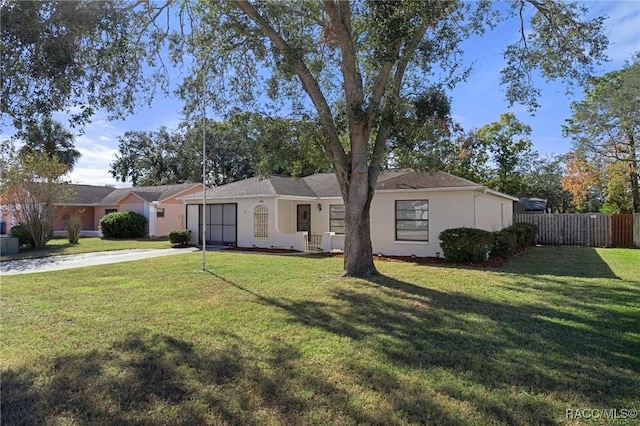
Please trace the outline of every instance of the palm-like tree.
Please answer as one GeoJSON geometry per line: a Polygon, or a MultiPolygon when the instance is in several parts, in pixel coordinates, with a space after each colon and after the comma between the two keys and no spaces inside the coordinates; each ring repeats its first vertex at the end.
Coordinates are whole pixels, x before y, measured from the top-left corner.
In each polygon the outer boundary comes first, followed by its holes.
{"type": "Polygon", "coordinates": [[[74,148],[74,136],[59,122],[54,120],[50,117],[46,116],[39,122],[29,123],[24,130],[19,133],[19,137],[23,140],[24,144],[21,149],[21,153],[26,154],[38,153],[47,155],[50,159],[56,157],[61,163],[67,166],[67,171],[71,171],[82,154],[74,148]]]}

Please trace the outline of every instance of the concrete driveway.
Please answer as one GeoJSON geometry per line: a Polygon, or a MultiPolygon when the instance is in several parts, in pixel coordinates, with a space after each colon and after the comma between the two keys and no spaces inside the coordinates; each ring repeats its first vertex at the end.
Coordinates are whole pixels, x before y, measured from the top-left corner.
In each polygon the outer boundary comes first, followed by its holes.
{"type": "Polygon", "coordinates": [[[31,259],[24,259],[0,262],[0,275],[10,275],[34,273],[54,271],[75,268],[138,260],[142,259],[187,253],[193,252],[199,249],[192,246],[192,248],[148,249],[136,249],[112,251],[88,253],[73,255],[68,255],[54,256],[31,259]]]}

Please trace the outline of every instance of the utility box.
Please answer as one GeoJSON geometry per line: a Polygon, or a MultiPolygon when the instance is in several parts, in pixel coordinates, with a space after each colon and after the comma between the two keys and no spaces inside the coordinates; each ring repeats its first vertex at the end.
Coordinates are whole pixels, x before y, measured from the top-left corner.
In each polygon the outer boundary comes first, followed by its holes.
{"type": "Polygon", "coordinates": [[[0,255],[3,256],[18,254],[19,252],[19,238],[0,238],[0,255]]]}

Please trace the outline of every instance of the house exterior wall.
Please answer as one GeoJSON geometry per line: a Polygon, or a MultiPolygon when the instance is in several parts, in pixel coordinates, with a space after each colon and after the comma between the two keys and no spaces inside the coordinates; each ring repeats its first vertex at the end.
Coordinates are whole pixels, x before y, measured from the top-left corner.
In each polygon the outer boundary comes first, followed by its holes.
{"type": "MultiPolygon", "coordinates": [[[[374,252],[389,255],[429,257],[443,256],[439,241],[439,234],[446,229],[461,227],[474,227],[491,231],[495,231],[512,224],[512,200],[479,191],[414,191],[404,190],[392,192],[376,192],[371,207],[371,237],[374,252]],[[429,208],[428,241],[396,241],[396,200],[428,200],[429,208]]],[[[329,214],[331,204],[343,204],[342,198],[317,200],[270,198],[251,198],[215,200],[221,203],[237,203],[237,245],[241,247],[276,247],[304,249],[303,235],[296,231],[297,205],[304,204],[311,204],[311,234],[323,235],[323,246],[324,251],[344,249],[344,235],[330,233],[329,214]],[[254,235],[254,211],[259,204],[268,208],[268,239],[256,239],[254,235]]],[[[192,242],[197,243],[199,228],[198,208],[188,209],[187,227],[192,231],[192,242]]]]}
{"type": "MultiPolygon", "coordinates": [[[[210,200],[207,204],[228,203],[237,203],[237,246],[242,247],[254,247],[272,248],[270,247],[304,249],[304,242],[302,234],[296,230],[296,224],[297,206],[301,204],[311,204],[311,233],[320,235],[329,230],[328,216],[328,203],[324,204],[322,210],[318,209],[319,200],[300,200],[278,199],[274,197],[257,197],[252,198],[216,200],[210,200]],[[260,205],[266,207],[268,211],[268,237],[264,239],[255,238],[254,220],[255,208],[260,205]]],[[[201,220],[199,211],[196,207],[186,208],[187,223],[187,229],[191,230],[192,238],[192,243],[197,243],[199,239],[199,224],[201,220]]],[[[191,201],[192,206],[195,201],[191,201]]]]}
{"type": "Polygon", "coordinates": [[[129,194],[129,195],[122,199],[118,206],[118,211],[128,211],[138,213],[144,215],[148,218],[148,203],[137,196],[133,194],[129,194]]]}
{"type": "Polygon", "coordinates": [[[476,199],[476,227],[480,229],[491,231],[495,231],[511,225],[513,220],[513,201],[488,193],[480,195],[476,199]]]}
{"type": "Polygon", "coordinates": [[[238,200],[238,225],[237,234],[239,247],[280,247],[287,248],[292,247],[300,249],[297,242],[295,227],[295,213],[297,202],[290,200],[283,200],[272,197],[264,197],[260,198],[250,198],[238,200]],[[256,239],[254,232],[254,218],[255,208],[260,205],[265,206],[268,210],[268,236],[265,240],[256,239]]]}
{"type": "Polygon", "coordinates": [[[97,230],[97,227],[94,227],[94,207],[90,206],[60,206],[55,208],[54,215],[54,232],[56,231],[60,232],[64,230],[67,221],[73,214],[79,214],[81,221],[81,230],[97,230]]]}
{"type": "Polygon", "coordinates": [[[4,224],[0,230],[3,232],[2,235],[8,235],[12,227],[16,225],[14,216],[8,209],[0,208],[0,223],[4,224]]]}
{"type": "MultiPolygon", "coordinates": [[[[155,214],[155,229],[154,236],[167,236],[172,230],[185,229],[186,224],[185,207],[183,201],[176,198],[202,192],[202,184],[193,188],[183,192],[173,197],[171,197],[155,205],[155,211],[149,211],[149,214],[155,214]],[[157,217],[157,209],[164,209],[164,217],[157,217]]],[[[151,224],[151,217],[149,217],[149,221],[151,224]]],[[[151,228],[149,233],[152,233],[151,228]]]]}
{"type": "Polygon", "coordinates": [[[2,231],[2,235],[9,234],[11,228],[16,225],[16,221],[10,207],[4,203],[8,203],[8,197],[4,194],[0,194],[0,223],[2,223],[0,231],[2,231]]]}
{"type": "Polygon", "coordinates": [[[494,231],[510,225],[512,221],[512,204],[510,200],[490,194],[474,191],[404,191],[400,192],[379,192],[375,194],[371,208],[371,236],[374,253],[404,256],[433,257],[438,254],[442,257],[442,250],[439,243],[439,234],[446,229],[462,227],[473,227],[490,231],[494,231]],[[396,241],[395,236],[395,200],[429,200],[429,215],[428,242],[396,241]]]}
{"type": "Polygon", "coordinates": [[[282,233],[291,233],[295,232],[295,210],[296,208],[293,200],[285,200],[277,199],[276,204],[277,210],[275,211],[276,215],[275,221],[277,225],[276,231],[282,233]]]}

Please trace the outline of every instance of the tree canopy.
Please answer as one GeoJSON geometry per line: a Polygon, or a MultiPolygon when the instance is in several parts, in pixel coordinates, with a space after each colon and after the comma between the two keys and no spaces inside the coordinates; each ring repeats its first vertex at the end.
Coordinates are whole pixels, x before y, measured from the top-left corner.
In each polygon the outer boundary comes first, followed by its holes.
{"type": "Polygon", "coordinates": [[[275,174],[294,176],[303,176],[330,169],[328,161],[319,148],[318,140],[322,138],[321,129],[313,122],[264,116],[260,114],[239,113],[231,115],[228,121],[206,120],[206,129],[203,134],[202,119],[195,122],[183,122],[176,131],[170,131],[164,127],[152,132],[128,132],[119,138],[119,151],[116,159],[111,165],[111,173],[115,179],[131,182],[135,185],[159,185],[190,182],[202,182],[202,143],[205,138],[207,160],[205,182],[211,187],[257,175],[264,176],[275,174]]]}
{"type": "Polygon", "coordinates": [[[572,103],[572,116],[563,128],[564,134],[572,137],[575,151],[586,161],[601,161],[603,166],[595,169],[608,175],[609,188],[604,192],[619,200],[613,203],[623,209],[625,203],[621,198],[625,192],[629,198],[626,204],[630,204],[634,212],[640,212],[639,164],[640,116],[640,51],[620,70],[608,73],[600,77],[592,77],[585,88],[584,100],[572,103]],[[611,183],[612,178],[617,184],[611,183]]]}
{"type": "Polygon", "coordinates": [[[200,106],[202,97],[219,112],[235,107],[256,111],[264,108],[317,119],[323,129],[322,149],[334,168],[344,200],[346,226],[344,268],[347,275],[367,276],[377,273],[371,257],[369,210],[379,172],[386,159],[389,137],[405,100],[417,100],[434,88],[447,89],[464,79],[468,70],[463,67],[461,42],[507,18],[520,22],[520,38],[504,49],[506,67],[501,73],[508,100],[536,108],[538,92],[532,72],[537,68],[544,78],[583,83],[592,70],[592,65],[603,60],[608,41],[602,33],[604,17],[585,19],[587,9],[574,3],[527,0],[504,3],[452,1],[318,1],[305,0],[297,2],[252,2],[248,1],[140,3],[100,2],[88,7],[92,25],[75,26],[69,19],[58,19],[55,13],[60,4],[23,6],[21,2],[3,3],[3,14],[18,15],[33,6],[36,20],[35,31],[22,31],[12,24],[2,34],[8,60],[3,57],[3,70],[19,83],[2,87],[3,100],[15,121],[52,91],[61,97],[50,108],[68,105],[71,98],[83,105],[105,107],[120,114],[132,106],[138,92],[151,90],[149,84],[159,77],[145,75],[145,61],[156,71],[164,69],[156,60],[166,48],[172,60],[183,65],[185,77],[179,89],[188,115],[200,106]],[[28,84],[28,71],[39,71],[36,55],[58,34],[74,36],[62,39],[80,49],[57,67],[74,78],[56,78],[54,72],[36,72],[38,87],[54,84],[42,96],[26,97],[39,92],[28,84]],[[53,36],[44,40],[32,37],[40,32],[42,23],[53,36]]]}
{"type": "Polygon", "coordinates": [[[513,113],[501,114],[500,121],[486,125],[475,132],[475,136],[487,152],[487,162],[493,166],[487,174],[487,185],[506,194],[519,195],[525,194],[526,182],[524,176],[533,157],[532,144],[528,137],[531,132],[531,128],[517,119],[513,113]]]}

